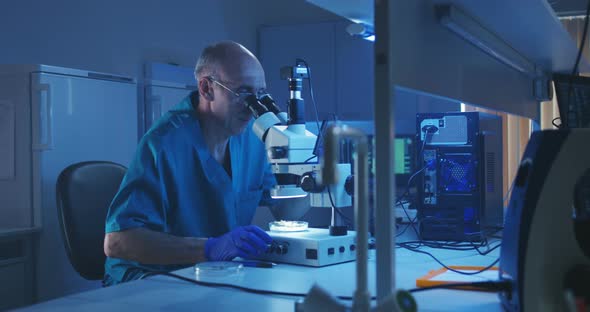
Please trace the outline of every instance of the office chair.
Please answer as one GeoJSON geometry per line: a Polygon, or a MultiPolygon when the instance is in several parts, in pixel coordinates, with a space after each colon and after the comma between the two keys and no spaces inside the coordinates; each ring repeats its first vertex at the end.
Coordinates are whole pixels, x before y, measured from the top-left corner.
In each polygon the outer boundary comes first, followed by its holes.
{"type": "Polygon", "coordinates": [[[56,185],[56,194],[58,215],[63,241],[69,260],[76,271],[87,280],[99,280],[103,278],[104,272],[104,264],[106,257],[103,250],[104,233],[106,215],[110,204],[118,189],[127,169],[120,164],[104,161],[88,161],[73,164],[64,169],[58,177],[56,185]]]}

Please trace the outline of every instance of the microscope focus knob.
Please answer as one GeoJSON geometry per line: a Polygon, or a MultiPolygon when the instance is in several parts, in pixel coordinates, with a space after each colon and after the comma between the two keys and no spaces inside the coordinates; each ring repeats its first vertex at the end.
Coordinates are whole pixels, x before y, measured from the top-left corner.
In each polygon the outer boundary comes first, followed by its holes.
{"type": "Polygon", "coordinates": [[[349,175],[346,179],[344,186],[345,191],[348,195],[353,196],[354,192],[354,175],[349,175]]]}
{"type": "Polygon", "coordinates": [[[272,147],[268,152],[269,155],[268,155],[270,159],[279,159],[286,158],[287,156],[287,151],[286,147],[280,146],[274,146],[276,147],[272,147]]]}
{"type": "Polygon", "coordinates": [[[319,193],[323,191],[324,190],[324,186],[319,183],[317,179],[316,174],[312,172],[306,172],[308,173],[304,173],[301,177],[300,186],[303,191],[311,193],[319,193]]]}

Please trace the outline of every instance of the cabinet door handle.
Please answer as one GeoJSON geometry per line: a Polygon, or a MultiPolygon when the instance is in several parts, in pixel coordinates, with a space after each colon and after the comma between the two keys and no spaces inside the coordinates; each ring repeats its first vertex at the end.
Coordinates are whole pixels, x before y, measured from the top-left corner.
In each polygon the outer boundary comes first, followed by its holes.
{"type": "Polygon", "coordinates": [[[151,110],[151,125],[149,126],[153,125],[156,120],[161,117],[161,110],[162,100],[161,96],[155,95],[151,97],[151,102],[150,100],[151,110]]]}
{"type": "Polygon", "coordinates": [[[53,148],[52,125],[53,112],[52,107],[51,92],[51,88],[50,84],[39,84],[34,87],[34,92],[37,92],[38,100],[33,102],[33,108],[32,106],[33,116],[33,142],[32,146],[33,150],[43,151],[44,150],[49,150],[53,148]],[[44,93],[46,97],[42,97],[44,93]]]}

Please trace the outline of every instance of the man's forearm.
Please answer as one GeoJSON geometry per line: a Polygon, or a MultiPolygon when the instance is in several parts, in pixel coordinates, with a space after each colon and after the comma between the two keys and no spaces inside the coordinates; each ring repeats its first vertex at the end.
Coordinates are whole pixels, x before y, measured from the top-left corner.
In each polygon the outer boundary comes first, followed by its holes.
{"type": "Polygon", "coordinates": [[[184,237],[175,236],[142,228],[137,228],[118,232],[106,233],[104,245],[104,251],[107,256],[115,258],[119,258],[136,261],[143,264],[188,264],[206,261],[205,254],[205,246],[206,238],[184,237]]]}

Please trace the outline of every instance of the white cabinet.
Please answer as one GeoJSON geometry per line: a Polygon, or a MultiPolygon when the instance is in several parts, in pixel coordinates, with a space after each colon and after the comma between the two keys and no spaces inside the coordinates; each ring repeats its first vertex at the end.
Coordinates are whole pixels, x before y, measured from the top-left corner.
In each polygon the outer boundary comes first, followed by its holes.
{"type": "Polygon", "coordinates": [[[140,100],[140,110],[143,109],[143,114],[140,114],[140,122],[143,126],[139,133],[140,138],[153,125],[156,120],[190,94],[190,92],[197,89],[197,87],[192,68],[160,63],[147,63],[145,66],[145,73],[142,96],[140,100]]]}
{"type": "MultiPolygon", "coordinates": [[[[39,229],[39,235],[33,259],[36,263],[35,289],[38,300],[45,300],[84,290],[101,287],[100,281],[89,282],[78,275],[69,263],[60,232],[56,204],[56,180],[61,171],[70,165],[81,161],[104,160],[128,165],[134,153],[138,136],[137,85],[133,78],[43,65],[0,65],[0,101],[14,107],[14,126],[0,128],[16,138],[12,152],[15,160],[15,170],[11,177],[0,180],[0,232],[12,232],[12,228],[39,229]]],[[[18,283],[14,280],[19,273],[8,274],[10,283],[18,283]]],[[[9,272],[15,272],[21,269],[15,264],[9,272]]],[[[0,246],[0,253],[10,249],[0,246]]],[[[27,282],[28,287],[35,284],[27,282]]],[[[1,137],[8,137],[5,132],[1,137]]]]}
{"type": "MultiPolygon", "coordinates": [[[[34,169],[34,185],[39,185],[39,193],[34,192],[34,205],[41,215],[42,230],[39,241],[37,282],[39,299],[45,300],[84,290],[101,287],[100,281],[89,282],[78,275],[73,269],[67,257],[60,232],[55,198],[57,178],[63,169],[72,164],[83,161],[96,160],[112,161],[127,166],[131,160],[135,151],[137,132],[137,87],[136,83],[91,78],[95,75],[79,76],[64,75],[60,72],[46,73],[31,73],[33,86],[48,86],[49,92],[38,101],[33,100],[42,107],[46,104],[50,112],[47,116],[47,126],[40,129],[47,129],[47,139],[40,142],[47,146],[34,153],[33,159],[34,169]]],[[[40,113],[40,121],[46,118],[40,113]]],[[[34,103],[32,110],[36,111],[34,103]]]]}
{"type": "Polygon", "coordinates": [[[13,230],[0,231],[0,281],[0,310],[12,309],[17,307],[29,305],[33,303],[35,299],[34,288],[34,264],[32,256],[33,252],[33,242],[37,231],[32,229],[11,229],[13,230]]]}
{"type": "Polygon", "coordinates": [[[145,96],[144,100],[145,108],[145,132],[139,134],[140,136],[147,132],[154,123],[157,120],[165,113],[177,104],[184,98],[190,94],[191,90],[184,87],[162,82],[152,81],[144,87],[145,96]]]}

